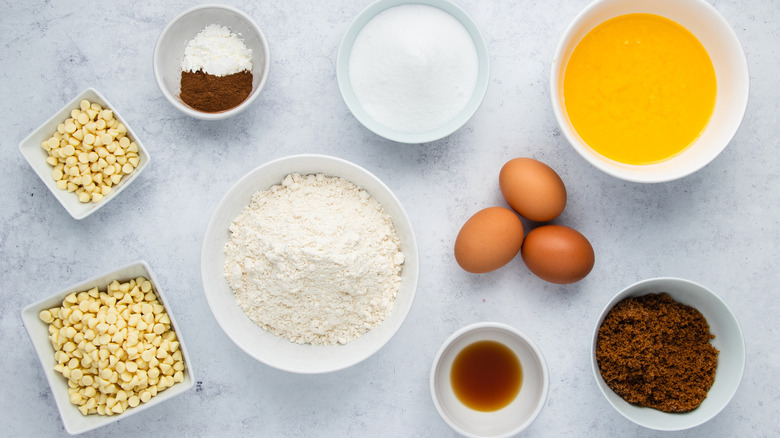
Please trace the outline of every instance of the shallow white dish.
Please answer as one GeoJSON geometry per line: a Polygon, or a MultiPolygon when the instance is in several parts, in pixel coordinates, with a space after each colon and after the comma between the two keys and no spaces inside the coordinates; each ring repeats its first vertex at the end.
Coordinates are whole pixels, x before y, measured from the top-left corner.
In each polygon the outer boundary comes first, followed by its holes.
{"type": "Polygon", "coordinates": [[[194,385],[195,380],[193,376],[192,365],[183,337],[172,310],[151,269],[144,261],[137,261],[130,264],[73,285],[49,297],[26,306],[21,313],[21,317],[50,386],[66,431],[72,435],[83,433],[126,418],[153,407],[186,391],[194,385]],[[56,363],[54,359],[54,350],[49,339],[48,325],[39,319],[38,315],[42,310],[61,306],[65,297],[72,292],[81,292],[97,286],[103,292],[112,280],[124,281],[139,277],[143,276],[151,282],[159,300],[164,306],[171,321],[171,325],[177,336],[185,365],[184,380],[160,392],[149,401],[134,408],[129,408],[122,414],[110,416],[103,416],[95,414],[83,416],[75,405],[70,403],[67,380],[52,368],[56,363]]]}
{"type": "Polygon", "coordinates": [[[605,307],[598,319],[593,333],[591,351],[591,365],[598,387],[610,403],[620,414],[637,424],[652,429],[664,431],[672,431],[688,429],[702,424],[717,415],[730,401],[739,387],[745,364],[745,349],[743,336],[737,319],[725,303],[711,291],[703,286],[694,282],[678,278],[661,277],[640,281],[626,288],[614,296],[605,307]],[[712,345],[720,351],[714,382],[701,405],[689,413],[667,413],[650,408],[639,407],[627,402],[609,388],[600,373],[596,357],[596,347],[599,329],[604,319],[615,304],[626,298],[665,292],[676,301],[694,307],[705,317],[713,335],[712,345]]]}
{"type": "Polygon", "coordinates": [[[341,94],[348,108],[361,124],[379,136],[398,142],[411,144],[431,142],[445,137],[456,131],[469,121],[479,107],[485,95],[489,81],[490,69],[489,55],[486,43],[476,24],[463,9],[448,0],[422,0],[418,1],[400,0],[379,0],[369,6],[358,15],[350,25],[341,42],[337,57],[337,80],[341,94]],[[349,61],[354,42],[363,27],[377,15],[390,8],[405,4],[422,4],[438,8],[454,17],[463,25],[470,35],[477,50],[479,69],[476,85],[470,100],[460,113],[443,126],[428,132],[418,133],[399,132],[375,121],[362,107],[351,85],[349,75],[349,61]]]}
{"type": "Polygon", "coordinates": [[[251,171],[237,182],[226,194],[215,209],[209,222],[203,242],[201,261],[201,272],[204,291],[211,310],[222,329],[245,352],[259,361],[276,368],[295,373],[312,374],[336,371],[356,364],[371,356],[390,340],[404,322],[415,297],[419,272],[419,259],[417,245],[411,224],[402,206],[391,190],[370,172],[348,161],[324,155],[294,155],[271,161],[251,171]],[[264,330],[249,319],[236,302],[236,298],[224,275],[225,258],[224,247],[230,237],[229,226],[249,203],[254,193],[280,183],[286,175],[297,172],[303,174],[321,173],[341,177],[364,189],[379,202],[393,221],[405,259],[402,272],[402,280],[392,312],[387,319],[371,330],[345,345],[318,346],[307,344],[297,344],[264,330]]]}
{"type": "Polygon", "coordinates": [[[549,386],[549,377],[546,362],[541,351],[532,340],[515,328],[505,324],[493,322],[481,322],[464,327],[452,334],[442,345],[434,358],[429,381],[431,394],[435,407],[445,422],[457,432],[465,436],[477,438],[514,436],[528,427],[538,416],[545,404],[549,386]],[[477,411],[466,406],[458,399],[453,390],[450,378],[453,362],[458,353],[472,343],[484,340],[497,341],[509,347],[516,355],[522,365],[523,379],[519,394],[510,404],[500,410],[489,412],[477,411]]]}
{"type": "Polygon", "coordinates": [[[172,105],[185,114],[195,118],[206,120],[221,120],[242,112],[256,100],[268,79],[270,64],[270,57],[268,43],[262,31],[246,13],[230,6],[211,4],[205,4],[186,10],[171,20],[162,31],[158,38],[153,54],[153,68],[156,82],[162,94],[172,105]],[[226,26],[242,40],[246,47],[252,50],[252,72],[253,76],[252,91],[245,101],[230,110],[212,113],[198,111],[183,102],[180,97],[181,63],[184,57],[184,51],[188,43],[207,26],[213,24],[226,26]]]}
{"type": "Polygon", "coordinates": [[[85,218],[101,208],[117,196],[144,171],[150,161],[150,156],[142,142],[129,123],[121,115],[118,109],[111,104],[103,95],[93,88],[88,88],[75,97],[50,118],[24,139],[19,145],[19,150],[38,176],[59,202],[73,218],[79,220],[85,218]],[[57,188],[51,174],[53,167],[46,162],[48,154],[41,146],[42,142],[50,138],[57,130],[57,126],[70,117],[71,110],[79,108],[80,101],[85,99],[99,104],[104,108],[111,109],[115,118],[125,125],[127,129],[127,134],[138,146],[139,164],[132,173],[123,177],[119,184],[113,186],[111,192],[98,203],[89,202],[85,203],[80,202],[77,195],[57,188]]]}
{"type": "Polygon", "coordinates": [[[551,69],[550,89],[553,107],[559,126],[573,148],[586,160],[600,170],[615,177],[629,181],[647,183],[663,182],[681,178],[699,170],[716,158],[726,147],[737,132],[746,110],[749,92],[749,72],[744,52],[736,34],[726,20],[706,0],[596,0],[576,16],[563,35],[556,50],[551,69]],[[716,103],[709,123],[693,144],[680,154],[662,162],[645,165],[634,165],[622,163],[609,159],[596,152],[583,141],[571,124],[566,113],[562,85],[566,66],[571,55],[580,40],[592,29],[608,19],[625,14],[642,12],[659,15],[677,22],[695,35],[707,51],[715,69],[717,84],[716,103]]]}

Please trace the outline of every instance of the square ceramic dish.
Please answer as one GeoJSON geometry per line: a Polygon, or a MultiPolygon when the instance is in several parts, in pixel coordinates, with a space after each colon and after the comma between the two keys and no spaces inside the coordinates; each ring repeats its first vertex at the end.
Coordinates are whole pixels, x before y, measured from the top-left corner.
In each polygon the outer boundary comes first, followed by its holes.
{"type": "Polygon", "coordinates": [[[195,380],[190,359],[179,327],[176,322],[172,311],[153,273],[144,261],[138,261],[73,285],[49,297],[28,305],[21,312],[22,319],[50,386],[64,425],[67,432],[74,435],[89,431],[126,418],[153,407],[186,391],[194,385],[195,380]],[[171,321],[171,325],[177,336],[185,365],[184,380],[160,392],[148,401],[134,408],[128,408],[123,414],[108,416],[93,414],[84,417],[70,401],[67,380],[53,368],[56,363],[52,346],[49,339],[48,324],[38,319],[40,311],[59,306],[68,294],[87,290],[97,286],[103,292],[112,280],[124,281],[139,277],[140,275],[150,281],[159,301],[163,304],[171,321]]]}
{"type": "Polygon", "coordinates": [[[150,157],[137,134],[119,112],[103,95],[93,88],[88,88],[65,105],[61,109],[29,135],[19,144],[19,150],[36,173],[59,202],[73,218],[78,220],[83,219],[98,210],[112,200],[139,176],[149,163],[150,157]],[[80,202],[77,195],[57,188],[51,174],[53,167],[46,162],[47,152],[41,147],[41,143],[51,137],[57,130],[58,125],[70,116],[71,111],[79,107],[80,101],[85,99],[99,104],[104,108],[111,109],[115,118],[125,125],[128,135],[138,146],[139,165],[131,173],[124,176],[119,183],[113,186],[111,192],[100,201],[96,203],[90,202],[84,203],[80,202]]]}

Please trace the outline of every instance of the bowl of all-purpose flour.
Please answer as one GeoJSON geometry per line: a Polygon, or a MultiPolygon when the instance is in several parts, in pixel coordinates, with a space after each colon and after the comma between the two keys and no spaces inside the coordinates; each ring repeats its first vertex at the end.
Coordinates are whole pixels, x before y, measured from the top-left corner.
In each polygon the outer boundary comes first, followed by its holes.
{"type": "Polygon", "coordinates": [[[403,207],[389,188],[370,172],[348,161],[324,155],[296,155],[268,162],[245,175],[226,194],[213,213],[204,238],[201,260],[201,274],[207,301],[221,328],[245,352],[263,363],[286,371],[309,374],[331,372],[354,365],[371,356],[391,339],[405,320],[415,296],[419,269],[419,257],[413,229],[403,207]]]}
{"type": "Polygon", "coordinates": [[[448,0],[422,0],[415,2],[400,0],[379,0],[360,13],[352,23],[342,39],[337,58],[337,79],[342,96],[350,111],[365,127],[384,138],[403,143],[424,143],[440,139],[451,134],[468,122],[480,105],[486,92],[489,78],[489,58],[485,41],[476,25],[464,10],[448,0]]]}

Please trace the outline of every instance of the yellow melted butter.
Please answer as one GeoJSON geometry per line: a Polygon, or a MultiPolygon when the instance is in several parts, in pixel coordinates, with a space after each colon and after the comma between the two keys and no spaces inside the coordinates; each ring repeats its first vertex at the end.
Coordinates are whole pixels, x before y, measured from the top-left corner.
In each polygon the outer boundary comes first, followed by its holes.
{"type": "Polygon", "coordinates": [[[657,15],[640,13],[617,16],[602,23],[589,32],[577,45],[566,66],[563,83],[564,106],[571,124],[580,136],[590,147],[603,156],[622,163],[643,165],[661,162],[679,154],[694,142],[706,127],[714,108],[716,93],[716,78],[712,63],[705,49],[694,35],[676,22],[657,15]]]}

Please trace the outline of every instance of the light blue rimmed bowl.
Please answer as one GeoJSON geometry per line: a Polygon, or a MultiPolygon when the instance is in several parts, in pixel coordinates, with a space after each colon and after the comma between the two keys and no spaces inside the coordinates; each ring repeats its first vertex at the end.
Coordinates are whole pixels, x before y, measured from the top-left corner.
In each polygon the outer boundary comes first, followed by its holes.
{"type": "Polygon", "coordinates": [[[348,28],[341,42],[337,57],[337,78],[340,91],[345,103],[354,116],[368,129],[381,137],[401,143],[415,144],[431,142],[449,136],[468,122],[478,109],[486,93],[490,74],[489,55],[486,43],[476,24],[462,8],[447,0],[379,0],[369,6],[358,15],[348,28]],[[359,101],[351,85],[349,74],[349,61],[354,42],[365,25],[379,14],[388,9],[407,4],[420,4],[435,7],[451,15],[463,25],[473,40],[478,56],[478,74],[475,88],[471,98],[463,109],[457,115],[444,125],[426,132],[413,133],[397,131],[378,122],[368,114],[359,101]]]}

